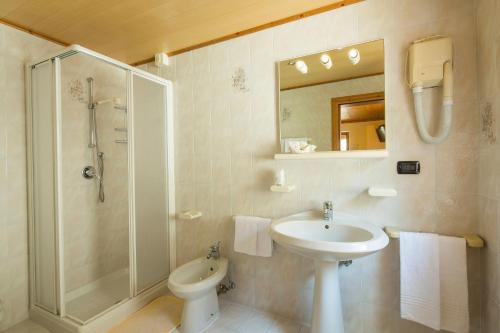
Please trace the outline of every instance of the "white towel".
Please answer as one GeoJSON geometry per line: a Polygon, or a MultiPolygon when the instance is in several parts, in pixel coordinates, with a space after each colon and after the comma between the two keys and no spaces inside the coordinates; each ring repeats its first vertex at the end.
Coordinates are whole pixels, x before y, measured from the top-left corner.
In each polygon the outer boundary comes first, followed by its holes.
{"type": "Polygon", "coordinates": [[[423,233],[414,233],[400,232],[401,291],[401,318],[411,320],[432,328],[436,330],[440,330],[440,288],[439,265],[439,235],[423,233]]]}
{"type": "Polygon", "coordinates": [[[257,247],[257,251],[256,249],[257,256],[266,257],[272,257],[273,243],[272,239],[270,235],[270,229],[271,219],[267,218],[259,218],[257,221],[258,226],[257,247]]]}
{"type": "Polygon", "coordinates": [[[234,251],[255,256],[270,257],[272,254],[272,240],[269,231],[271,219],[251,216],[235,216],[235,234],[234,251]]]}
{"type": "Polygon", "coordinates": [[[234,251],[250,255],[257,255],[257,247],[258,225],[253,217],[241,216],[235,216],[235,230],[234,251]]]}
{"type": "Polygon", "coordinates": [[[439,236],[440,266],[440,284],[441,306],[441,329],[457,333],[465,333],[469,332],[468,286],[467,275],[466,246],[465,239],[456,237],[439,236]]]}

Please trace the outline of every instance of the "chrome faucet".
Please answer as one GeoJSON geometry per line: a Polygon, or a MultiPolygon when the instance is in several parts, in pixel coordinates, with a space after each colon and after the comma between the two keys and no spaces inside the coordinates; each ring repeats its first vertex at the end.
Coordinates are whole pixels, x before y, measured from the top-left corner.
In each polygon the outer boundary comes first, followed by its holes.
{"type": "Polygon", "coordinates": [[[213,245],[209,247],[209,252],[206,258],[207,259],[213,258],[214,259],[219,259],[220,257],[220,247],[221,241],[218,241],[213,245]]]}
{"type": "Polygon", "coordinates": [[[332,221],[333,219],[333,205],[332,201],[325,201],[323,204],[323,219],[327,221],[332,221]]]}

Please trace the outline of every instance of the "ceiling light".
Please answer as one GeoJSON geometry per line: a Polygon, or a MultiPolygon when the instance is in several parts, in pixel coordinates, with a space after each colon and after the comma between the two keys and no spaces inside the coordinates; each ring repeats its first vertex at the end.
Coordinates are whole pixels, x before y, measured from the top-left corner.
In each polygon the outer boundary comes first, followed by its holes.
{"type": "Polygon", "coordinates": [[[327,54],[322,54],[320,58],[320,60],[323,65],[326,69],[330,69],[333,65],[332,61],[329,55],[327,54]]]}
{"type": "Polygon", "coordinates": [[[300,72],[303,74],[307,74],[308,72],[308,68],[307,64],[303,61],[301,60],[299,60],[295,62],[295,68],[300,72]]]}
{"type": "Polygon", "coordinates": [[[354,48],[353,48],[349,50],[348,55],[350,62],[354,65],[358,64],[360,61],[360,54],[358,50],[354,48]]]}

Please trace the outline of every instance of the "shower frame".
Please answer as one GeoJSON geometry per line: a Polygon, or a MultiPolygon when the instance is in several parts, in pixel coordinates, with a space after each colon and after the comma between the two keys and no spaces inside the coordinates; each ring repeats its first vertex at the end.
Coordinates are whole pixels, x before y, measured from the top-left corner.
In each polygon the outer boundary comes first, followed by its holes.
{"type": "Polygon", "coordinates": [[[27,167],[28,214],[29,247],[30,317],[34,320],[56,333],[76,332],[85,333],[105,331],[168,290],[166,286],[166,278],[143,290],[139,290],[136,279],[137,275],[135,227],[135,215],[134,130],[132,125],[134,117],[133,84],[133,75],[164,86],[166,132],[165,144],[167,200],[166,205],[168,210],[167,221],[169,256],[169,272],[176,268],[175,220],[175,200],[173,128],[173,101],[172,82],[78,45],[72,45],[42,59],[26,64],[25,71],[26,95],[27,167]],[[129,278],[130,284],[129,297],[105,310],[83,323],[76,321],[66,314],[64,298],[66,293],[65,289],[62,209],[59,204],[62,198],[61,189],[62,170],[61,166],[61,116],[62,112],[61,97],[61,60],[76,54],[83,54],[125,70],[126,74],[127,95],[128,153],[129,264],[129,278]],[[34,163],[33,148],[32,70],[35,66],[52,60],[52,80],[54,88],[52,92],[53,124],[54,128],[52,141],[54,152],[53,160],[54,166],[54,203],[55,231],[53,236],[55,244],[55,287],[56,309],[48,309],[36,304],[35,263],[35,241],[34,182],[33,167],[34,163]]]}

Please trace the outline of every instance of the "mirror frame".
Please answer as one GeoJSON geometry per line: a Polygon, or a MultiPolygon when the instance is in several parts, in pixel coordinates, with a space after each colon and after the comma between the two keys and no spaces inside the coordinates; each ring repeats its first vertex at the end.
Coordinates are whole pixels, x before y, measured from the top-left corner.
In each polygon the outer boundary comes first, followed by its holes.
{"type": "Polygon", "coordinates": [[[285,153],[281,151],[281,109],[280,86],[280,63],[283,61],[289,61],[296,58],[308,56],[313,54],[351,47],[357,45],[383,40],[384,60],[384,87],[386,111],[385,112],[385,123],[387,128],[388,119],[387,104],[387,94],[386,94],[388,86],[387,79],[387,70],[386,53],[387,55],[386,40],[383,38],[378,38],[372,40],[362,41],[341,46],[313,53],[299,55],[289,58],[277,60],[275,63],[276,73],[276,86],[277,100],[276,104],[277,138],[278,153],[275,152],[274,159],[284,160],[313,159],[328,159],[363,158],[384,158],[389,156],[389,140],[386,139],[384,149],[361,150],[337,151],[323,151],[299,154],[293,153],[285,153]]]}

